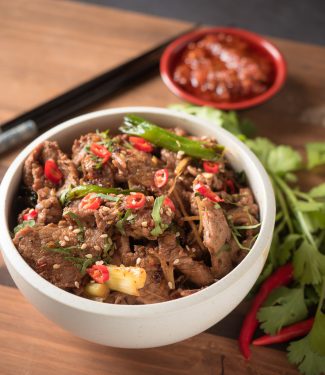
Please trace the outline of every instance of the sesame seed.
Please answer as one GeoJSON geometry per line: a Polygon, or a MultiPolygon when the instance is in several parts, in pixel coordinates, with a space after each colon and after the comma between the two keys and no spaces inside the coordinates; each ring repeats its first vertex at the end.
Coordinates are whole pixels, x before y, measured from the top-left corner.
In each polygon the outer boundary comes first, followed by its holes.
{"type": "Polygon", "coordinates": [[[73,230],[74,231],[72,232],[77,234],[81,232],[82,231],[78,228],[77,228],[73,230]]]}
{"type": "Polygon", "coordinates": [[[104,263],[104,261],[102,260],[100,261],[96,261],[95,265],[96,264],[97,265],[103,265],[104,263]]]}
{"type": "Polygon", "coordinates": [[[178,151],[177,154],[177,159],[181,159],[185,153],[184,151],[178,151]]]}
{"type": "Polygon", "coordinates": [[[87,245],[88,244],[84,243],[81,245],[81,249],[84,250],[87,248],[87,245]]]}
{"type": "Polygon", "coordinates": [[[95,244],[94,249],[98,251],[101,250],[100,246],[96,245],[95,244]]]}
{"type": "Polygon", "coordinates": [[[171,281],[169,281],[168,284],[169,289],[173,289],[173,285],[171,281]]]}
{"type": "Polygon", "coordinates": [[[142,227],[147,227],[148,225],[147,221],[145,221],[141,223],[142,227]]]}
{"type": "Polygon", "coordinates": [[[190,247],[187,245],[185,246],[188,251],[190,251],[190,247]]]}
{"type": "Polygon", "coordinates": [[[64,247],[66,244],[66,242],[62,240],[60,241],[59,242],[60,246],[64,247]]]}
{"type": "Polygon", "coordinates": [[[104,234],[100,235],[100,238],[106,238],[109,236],[107,234],[104,234]]]}
{"type": "Polygon", "coordinates": [[[179,264],[180,260],[178,258],[174,260],[173,264],[175,265],[179,264]]]}
{"type": "Polygon", "coordinates": [[[65,237],[64,235],[64,240],[68,242],[69,241],[69,237],[66,235],[65,237]]]}
{"type": "Polygon", "coordinates": [[[67,228],[71,231],[73,230],[73,226],[71,225],[67,228]]]}
{"type": "Polygon", "coordinates": [[[76,288],[79,288],[80,286],[79,282],[75,281],[74,285],[75,285],[76,288]]]}
{"type": "Polygon", "coordinates": [[[139,256],[136,260],[136,265],[139,265],[141,261],[141,259],[139,256]]]}
{"type": "Polygon", "coordinates": [[[177,237],[181,236],[180,235],[180,232],[176,232],[175,235],[177,237]]]}
{"type": "Polygon", "coordinates": [[[88,253],[90,254],[86,254],[85,257],[89,259],[91,259],[93,257],[92,254],[88,253]]]}
{"type": "Polygon", "coordinates": [[[60,268],[60,264],[54,264],[53,267],[53,269],[59,269],[60,268]]]}

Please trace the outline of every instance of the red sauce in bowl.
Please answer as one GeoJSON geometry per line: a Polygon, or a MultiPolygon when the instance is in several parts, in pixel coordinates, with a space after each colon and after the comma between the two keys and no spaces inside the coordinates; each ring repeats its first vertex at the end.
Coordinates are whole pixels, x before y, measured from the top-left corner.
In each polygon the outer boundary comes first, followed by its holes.
{"type": "Polygon", "coordinates": [[[173,73],[173,79],[177,84],[188,92],[200,98],[208,101],[223,102],[234,102],[251,98],[259,95],[268,90],[272,84],[274,79],[274,67],[271,60],[253,45],[238,36],[221,32],[214,34],[209,34],[194,42],[190,42],[183,51],[173,73]]]}

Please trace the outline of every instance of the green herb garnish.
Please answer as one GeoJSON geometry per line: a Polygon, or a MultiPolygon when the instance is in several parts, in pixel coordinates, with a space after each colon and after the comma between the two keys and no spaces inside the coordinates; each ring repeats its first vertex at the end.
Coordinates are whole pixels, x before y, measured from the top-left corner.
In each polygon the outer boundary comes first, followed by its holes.
{"type": "Polygon", "coordinates": [[[150,233],[152,236],[157,237],[163,233],[168,227],[168,225],[163,223],[162,222],[160,211],[161,209],[166,196],[163,195],[157,198],[156,197],[151,215],[154,221],[155,225],[155,227],[150,233]]]}
{"type": "Polygon", "coordinates": [[[35,220],[28,220],[24,221],[20,224],[15,227],[14,230],[14,234],[15,234],[22,229],[28,226],[31,227],[35,226],[35,220]]]}
{"type": "Polygon", "coordinates": [[[121,234],[125,235],[124,225],[127,220],[127,222],[131,222],[136,218],[136,214],[133,214],[131,210],[129,209],[128,209],[119,221],[115,224],[116,228],[120,231],[121,234]]]}

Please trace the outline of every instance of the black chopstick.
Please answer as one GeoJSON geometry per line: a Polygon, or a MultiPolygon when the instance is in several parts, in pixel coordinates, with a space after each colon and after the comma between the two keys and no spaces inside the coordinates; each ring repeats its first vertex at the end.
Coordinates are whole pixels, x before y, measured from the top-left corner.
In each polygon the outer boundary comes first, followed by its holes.
{"type": "Polygon", "coordinates": [[[40,130],[54,125],[88,106],[93,104],[114,93],[126,86],[128,86],[155,68],[159,67],[159,61],[162,53],[168,44],[181,35],[195,29],[197,24],[186,31],[135,58],[92,79],[49,101],[3,124],[0,128],[0,153],[4,152],[16,145],[34,137],[40,130]]]}

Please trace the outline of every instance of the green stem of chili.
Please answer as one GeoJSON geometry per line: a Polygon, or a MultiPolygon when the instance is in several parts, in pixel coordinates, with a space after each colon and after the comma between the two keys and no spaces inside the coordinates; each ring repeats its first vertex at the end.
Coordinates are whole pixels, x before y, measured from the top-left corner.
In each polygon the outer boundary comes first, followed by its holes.
{"type": "Polygon", "coordinates": [[[207,160],[219,160],[224,147],[220,145],[209,146],[203,142],[196,141],[185,137],[179,136],[171,132],[134,115],[129,115],[124,117],[124,122],[120,130],[122,132],[127,134],[141,137],[159,147],[165,148],[174,152],[182,151],[187,155],[196,158],[207,160]]]}

